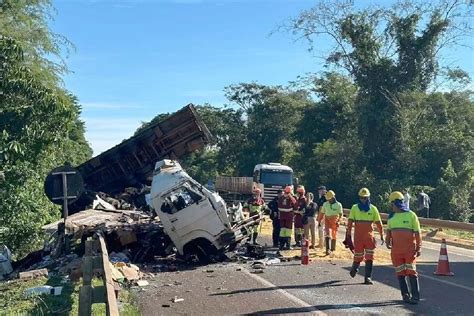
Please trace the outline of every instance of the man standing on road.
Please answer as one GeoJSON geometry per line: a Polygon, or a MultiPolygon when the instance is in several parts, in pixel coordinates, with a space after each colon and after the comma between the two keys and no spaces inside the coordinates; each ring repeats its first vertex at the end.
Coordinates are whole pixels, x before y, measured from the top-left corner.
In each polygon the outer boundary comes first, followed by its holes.
{"type": "MultiPolygon", "coordinates": [[[[257,215],[261,216],[265,207],[265,205],[264,201],[261,197],[261,191],[259,188],[255,188],[253,192],[253,198],[249,199],[246,206],[249,210],[249,216],[251,217],[257,215]]],[[[258,230],[260,224],[256,224],[251,228],[252,232],[251,236],[252,238],[253,244],[257,244],[258,230]]]]}
{"type": "Polygon", "coordinates": [[[423,217],[429,218],[429,211],[431,202],[429,197],[422,189],[418,196],[417,203],[418,216],[423,217]]]}
{"type": "Polygon", "coordinates": [[[339,226],[339,222],[343,215],[343,211],[342,204],[336,200],[336,196],[334,191],[330,190],[325,194],[326,201],[323,205],[320,212],[318,217],[318,221],[321,222],[324,216],[325,230],[325,235],[326,255],[329,255],[333,251],[335,251],[336,247],[337,231],[339,226]]]}
{"type": "Polygon", "coordinates": [[[297,210],[295,210],[294,220],[294,224],[295,232],[294,231],[295,239],[295,246],[297,247],[301,247],[301,245],[302,238],[304,231],[304,227],[303,222],[302,220],[305,208],[307,203],[305,195],[305,190],[304,186],[299,186],[297,189],[297,200],[298,206],[297,210]]]}
{"type": "Polygon", "coordinates": [[[272,221],[273,230],[272,231],[273,247],[279,247],[280,231],[280,221],[278,207],[278,202],[279,198],[283,195],[283,191],[278,189],[277,196],[272,199],[268,204],[268,208],[270,209],[270,218],[272,221]]]}
{"type": "Polygon", "coordinates": [[[352,226],[355,225],[354,240],[354,261],[349,275],[354,278],[358,271],[361,261],[365,258],[365,284],[373,284],[371,278],[373,266],[374,252],[376,244],[373,232],[373,223],[375,223],[379,232],[382,244],[384,243],[383,230],[382,224],[379,212],[376,206],[370,203],[370,192],[366,187],[359,190],[359,203],[352,206],[348,219],[348,224],[346,232],[346,238],[351,238],[351,234],[352,226]]]}
{"type": "Polygon", "coordinates": [[[290,186],[286,186],[284,190],[284,194],[279,198],[278,203],[278,208],[280,219],[280,249],[284,249],[287,250],[291,249],[291,239],[293,224],[293,213],[297,208],[297,203],[295,199],[292,194],[292,189],[290,186]]]}
{"type": "Polygon", "coordinates": [[[312,193],[308,192],[306,195],[306,200],[307,204],[306,205],[304,215],[303,214],[304,234],[305,238],[309,239],[311,234],[311,242],[310,249],[315,249],[315,238],[316,240],[315,232],[316,224],[317,204],[313,201],[314,197],[312,193]]]}
{"type": "Polygon", "coordinates": [[[408,208],[403,201],[403,194],[397,191],[390,194],[389,199],[393,213],[389,214],[386,242],[387,248],[391,249],[391,257],[398,279],[403,301],[412,304],[417,304],[420,299],[418,277],[416,269],[416,257],[420,257],[421,251],[420,224],[417,215],[408,208]],[[407,285],[406,276],[409,278],[411,294],[407,285]]]}
{"type": "MultiPolygon", "coordinates": [[[[318,199],[317,203],[318,211],[318,218],[321,211],[322,207],[326,201],[326,197],[325,196],[327,192],[326,187],[321,185],[317,188],[318,192],[318,199]]],[[[322,221],[318,221],[318,239],[319,237],[318,244],[318,248],[323,248],[323,229],[324,231],[323,223],[322,221]]]]}

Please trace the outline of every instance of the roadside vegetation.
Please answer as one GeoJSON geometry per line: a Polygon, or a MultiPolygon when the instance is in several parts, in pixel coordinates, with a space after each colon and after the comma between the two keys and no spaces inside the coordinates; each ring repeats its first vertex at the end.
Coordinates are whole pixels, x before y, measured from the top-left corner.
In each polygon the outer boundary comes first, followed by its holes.
{"type": "Polygon", "coordinates": [[[345,1],[319,1],[315,7],[304,12],[279,29],[292,33],[301,40],[307,40],[310,50],[323,41],[330,41],[334,48],[323,54],[325,71],[318,73],[309,73],[284,86],[266,86],[255,82],[230,85],[224,88],[228,101],[228,107],[218,108],[206,103],[197,109],[215,137],[214,145],[187,158],[184,164],[189,173],[203,183],[219,175],[251,176],[256,163],[279,162],[292,166],[305,188],[314,192],[317,185],[324,184],[337,193],[338,200],[348,207],[357,200],[357,192],[362,187],[368,187],[372,193],[372,200],[383,213],[389,210],[387,199],[391,191],[408,188],[412,196],[411,207],[416,212],[416,196],[422,189],[432,197],[430,217],[473,223],[474,177],[474,106],[471,80],[466,72],[460,68],[442,63],[445,48],[463,44],[460,40],[472,35],[472,21],[468,20],[474,7],[462,1],[403,1],[389,8],[374,6],[364,9],[350,5],[345,1]]]}
{"type": "MultiPolygon", "coordinates": [[[[0,315],[69,315],[73,316],[78,315],[79,307],[79,291],[82,281],[74,282],[68,280],[64,280],[59,277],[42,277],[31,280],[22,280],[18,279],[0,283],[0,306],[1,310],[0,315]],[[47,285],[54,287],[58,286],[63,287],[61,295],[45,295],[25,297],[24,293],[26,289],[47,285]]],[[[128,289],[121,289],[118,301],[121,315],[132,316],[140,315],[137,305],[135,295],[128,289]]],[[[92,304],[92,315],[105,315],[105,304],[92,304]]],[[[99,286],[103,284],[102,279],[92,279],[92,286],[99,286]]]]}
{"type": "MultiPolygon", "coordinates": [[[[432,217],[468,222],[473,220],[474,178],[473,143],[474,109],[471,80],[466,72],[450,63],[448,68],[441,57],[446,48],[462,44],[465,37],[472,36],[472,7],[467,1],[441,0],[436,2],[416,1],[403,1],[391,7],[374,6],[362,9],[345,1],[321,1],[280,27],[277,31],[288,32],[300,40],[307,41],[310,50],[323,41],[331,42],[333,49],[324,53],[324,71],[317,73],[308,72],[286,86],[267,86],[256,82],[238,83],[223,88],[228,100],[227,108],[205,104],[198,107],[199,112],[215,137],[211,146],[186,158],[183,164],[191,175],[204,183],[218,175],[251,176],[255,163],[280,162],[293,167],[302,184],[311,192],[321,183],[336,191],[338,199],[347,207],[352,204],[360,187],[370,187],[374,203],[383,211],[387,210],[386,197],[390,191],[409,187],[413,197],[422,188],[432,197],[432,217]]],[[[84,137],[84,123],[80,120],[81,106],[74,95],[64,87],[61,77],[68,72],[64,57],[75,48],[67,39],[47,28],[52,9],[50,0],[19,1],[5,0],[0,2],[0,216],[0,244],[7,245],[18,258],[41,245],[41,226],[60,217],[60,211],[48,201],[43,192],[43,180],[51,168],[67,163],[77,165],[91,157],[92,150],[84,137]]],[[[160,113],[156,119],[164,117],[167,113],[160,113]]]]}

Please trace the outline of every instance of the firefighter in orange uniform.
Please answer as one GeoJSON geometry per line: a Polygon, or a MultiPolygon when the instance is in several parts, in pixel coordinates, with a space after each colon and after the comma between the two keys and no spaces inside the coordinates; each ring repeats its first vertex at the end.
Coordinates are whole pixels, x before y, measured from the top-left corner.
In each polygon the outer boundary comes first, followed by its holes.
{"type": "Polygon", "coordinates": [[[351,238],[351,234],[352,226],[355,225],[354,240],[354,255],[353,264],[349,275],[354,278],[357,273],[361,262],[365,256],[365,284],[374,284],[371,279],[373,266],[374,252],[376,244],[373,232],[373,223],[375,223],[379,232],[382,245],[384,242],[383,229],[379,212],[376,206],[370,203],[370,191],[366,188],[362,188],[359,192],[359,203],[353,205],[350,211],[348,219],[348,224],[346,232],[346,238],[351,238]]]}
{"type": "Polygon", "coordinates": [[[297,190],[297,195],[298,193],[297,200],[298,208],[293,212],[295,213],[294,218],[294,226],[295,230],[294,234],[295,238],[295,246],[300,247],[301,247],[301,243],[304,231],[304,227],[302,219],[303,219],[303,214],[304,214],[307,202],[305,195],[305,190],[304,186],[299,186],[297,190]]]}
{"type": "Polygon", "coordinates": [[[284,190],[284,194],[278,199],[278,208],[280,220],[280,241],[279,248],[283,250],[291,249],[291,239],[293,224],[293,220],[294,212],[297,208],[297,203],[295,199],[292,194],[292,189],[290,186],[286,186],[284,190]]]}
{"type": "Polygon", "coordinates": [[[391,205],[392,211],[389,215],[386,239],[386,244],[387,248],[391,249],[391,257],[398,279],[403,301],[412,304],[417,304],[420,298],[419,289],[418,277],[416,269],[416,257],[420,257],[421,251],[420,223],[416,214],[410,210],[404,202],[404,195],[400,192],[396,191],[391,193],[389,197],[389,201],[391,205]],[[408,288],[406,280],[407,276],[409,280],[411,293],[408,288]]]}

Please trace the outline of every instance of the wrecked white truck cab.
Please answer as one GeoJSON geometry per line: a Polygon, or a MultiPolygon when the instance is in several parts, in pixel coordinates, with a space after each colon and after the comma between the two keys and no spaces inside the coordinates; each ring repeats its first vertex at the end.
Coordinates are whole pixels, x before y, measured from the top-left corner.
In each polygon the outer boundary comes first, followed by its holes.
{"type": "Polygon", "coordinates": [[[241,241],[248,237],[249,226],[258,224],[260,217],[254,217],[236,222],[230,220],[236,218],[235,213],[228,210],[224,201],[219,195],[210,191],[188,175],[177,161],[165,159],[156,163],[152,183],[150,195],[151,205],[161,221],[165,231],[173,242],[179,253],[183,255],[196,255],[200,261],[208,261],[211,257],[232,249],[241,241]]]}

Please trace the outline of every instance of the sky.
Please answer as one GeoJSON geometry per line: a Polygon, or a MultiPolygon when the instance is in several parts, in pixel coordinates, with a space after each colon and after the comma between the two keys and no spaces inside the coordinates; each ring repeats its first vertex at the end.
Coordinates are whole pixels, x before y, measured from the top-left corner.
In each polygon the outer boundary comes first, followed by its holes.
{"type": "MultiPolygon", "coordinates": [[[[270,85],[284,85],[301,74],[322,71],[322,61],[307,49],[309,45],[304,41],[295,41],[294,35],[283,31],[272,32],[290,18],[297,16],[302,10],[312,8],[315,0],[52,0],[56,11],[51,27],[54,32],[64,35],[75,45],[75,50],[67,57],[66,62],[71,72],[64,77],[65,87],[78,97],[83,107],[82,117],[86,125],[86,137],[96,155],[128,138],[142,122],[149,121],[159,113],[175,111],[190,103],[198,104],[209,103],[216,106],[224,106],[226,102],[223,90],[226,85],[253,81],[270,85]]],[[[459,55],[469,73],[474,74],[474,64],[471,51],[453,52],[459,55]]],[[[327,43],[318,43],[318,50],[329,48],[327,43]]]]}

